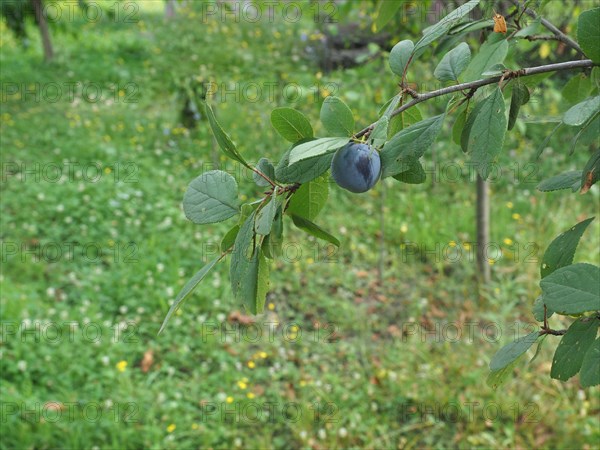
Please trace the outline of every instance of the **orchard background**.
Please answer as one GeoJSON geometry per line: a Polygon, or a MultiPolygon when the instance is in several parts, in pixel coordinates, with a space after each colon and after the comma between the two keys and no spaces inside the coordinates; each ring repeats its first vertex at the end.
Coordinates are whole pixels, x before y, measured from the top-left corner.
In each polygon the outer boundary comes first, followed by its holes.
{"type": "MultiPolygon", "coordinates": [[[[327,203],[317,222],[341,240],[338,248],[310,237],[286,222],[283,255],[271,266],[271,283],[263,316],[250,316],[232,296],[227,264],[218,264],[157,337],[158,331],[179,290],[200,267],[220,254],[220,241],[232,224],[194,225],[185,218],[181,201],[190,181],[207,170],[221,169],[234,175],[242,202],[260,198],[265,189],[254,184],[252,173],[220,153],[199,98],[205,98],[248,162],[265,157],[276,164],[289,146],[270,125],[271,109],[290,106],[306,114],[319,137],[328,135],[317,118],[325,97],[337,96],[350,107],[359,130],[376,121],[380,107],[398,92],[398,79],[388,65],[389,50],[401,39],[419,40],[422,31],[457,7],[443,2],[405,2],[388,25],[373,35],[374,2],[255,2],[260,18],[242,2],[150,1],[45,2],[53,54],[44,53],[35,22],[26,21],[26,38],[10,30],[6,15],[1,24],[2,276],[2,339],[0,351],[3,448],[441,448],[594,448],[598,440],[599,387],[582,389],[576,376],[564,383],[548,377],[556,343],[549,336],[534,362],[522,361],[497,391],[486,385],[490,360],[499,348],[538,328],[530,309],[539,292],[540,265],[545,249],[559,233],[600,212],[597,185],[584,195],[536,190],[541,181],[568,170],[581,170],[598,146],[597,128],[572,146],[576,132],[564,126],[546,140],[563,113],[596,89],[587,76],[569,82],[579,72],[558,72],[532,87],[489,177],[491,217],[490,253],[491,281],[483,287],[476,278],[475,170],[452,136],[452,118],[422,159],[428,181],[412,186],[387,177],[366,194],[353,195],[331,183],[327,203]]],[[[515,70],[574,59],[568,47],[558,41],[515,39],[518,52],[511,52],[504,65],[515,70]]],[[[412,65],[408,81],[420,93],[444,87],[432,74],[445,53],[461,42],[450,39],[434,45],[412,65]]],[[[569,36],[576,36],[578,15],[598,2],[527,2],[569,36]]],[[[590,223],[576,251],[575,262],[599,263],[599,219],[590,223]]],[[[512,2],[483,2],[468,19],[491,19],[495,11],[508,17],[512,2]]],[[[475,56],[483,39],[493,33],[493,23],[463,36],[475,56]]],[[[419,107],[424,119],[443,112],[448,99],[433,100],[419,107]]],[[[573,319],[553,316],[555,328],[567,328],[573,319]]]]}

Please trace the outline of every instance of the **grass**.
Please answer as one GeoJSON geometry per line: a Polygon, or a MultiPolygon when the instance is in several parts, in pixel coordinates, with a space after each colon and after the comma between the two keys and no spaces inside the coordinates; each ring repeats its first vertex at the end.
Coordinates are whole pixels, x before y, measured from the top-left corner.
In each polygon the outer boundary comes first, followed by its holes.
{"type": "MultiPolygon", "coordinates": [[[[548,338],[534,363],[520,366],[505,387],[495,392],[485,385],[489,359],[500,345],[527,331],[531,305],[539,291],[539,263],[546,245],[560,232],[599,211],[597,189],[582,197],[563,192],[545,194],[534,190],[540,179],[585,164],[588,146],[579,146],[572,157],[567,154],[572,134],[558,134],[540,161],[527,165],[550,125],[527,124],[509,134],[499,163],[505,172],[492,185],[492,239],[504,251],[493,266],[493,283],[479,295],[475,281],[474,262],[468,255],[474,240],[474,181],[468,179],[465,156],[449,138],[452,120],[424,162],[440,178],[414,187],[387,180],[366,195],[355,196],[332,187],[327,207],[317,222],[341,238],[344,245],[335,252],[286,225],[286,258],[274,263],[267,312],[252,325],[239,324],[233,311],[242,309],[230,296],[227,264],[217,265],[161,336],[155,335],[172,300],[186,281],[212,254],[229,224],[196,227],[184,219],[180,204],[189,180],[215,164],[236,174],[243,200],[261,195],[249,177],[217,152],[205,121],[194,131],[180,126],[177,80],[193,76],[220,86],[212,100],[220,120],[250,161],[265,156],[276,162],[287,146],[268,125],[271,108],[285,103],[306,113],[322,136],[317,114],[326,89],[335,87],[355,112],[358,126],[368,125],[396,86],[384,59],[375,59],[362,67],[322,74],[297,43],[319,41],[312,21],[239,24],[210,20],[198,28],[198,8],[182,8],[174,20],[165,22],[157,2],[142,2],[137,23],[123,24],[107,21],[72,24],[78,33],[55,32],[56,62],[42,65],[37,44],[25,52],[3,27],[1,52],[2,78],[25,86],[72,81],[98,85],[108,97],[88,103],[79,92],[73,100],[8,96],[2,104],[2,243],[3,267],[1,279],[3,323],[1,355],[4,436],[0,448],[359,448],[488,448],[492,447],[593,448],[597,440],[598,388],[582,391],[576,379],[563,383],[548,379],[555,340],[548,338]],[[243,89],[277,83],[273,100],[263,90],[256,100],[243,89]],[[281,86],[302,86],[306,95],[286,103],[281,86]],[[462,164],[460,180],[449,174],[462,164]]],[[[524,115],[556,115],[568,108],[555,95],[565,80],[551,80],[524,111],[524,115]]],[[[598,263],[599,223],[595,220],[579,246],[576,261],[598,263]]],[[[424,58],[417,78],[432,84],[431,69],[424,58]]],[[[444,106],[436,102],[421,111],[428,117],[444,106]]]]}

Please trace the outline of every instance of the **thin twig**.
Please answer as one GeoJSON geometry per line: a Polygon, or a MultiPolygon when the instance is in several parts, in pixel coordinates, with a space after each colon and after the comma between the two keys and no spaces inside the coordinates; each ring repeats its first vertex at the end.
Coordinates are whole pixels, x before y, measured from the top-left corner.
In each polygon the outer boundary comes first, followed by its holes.
{"type": "Polygon", "coordinates": [[[253,167],[249,166],[253,172],[257,174],[267,181],[273,188],[277,186],[281,187],[279,184],[273,181],[264,174],[259,170],[253,167]]]}
{"type": "MultiPolygon", "coordinates": [[[[580,68],[589,68],[597,65],[591,60],[578,60],[521,69],[515,71],[507,70],[501,75],[459,84],[421,94],[417,94],[412,100],[393,111],[390,116],[391,118],[420,103],[433,98],[450,94],[467,89],[470,90],[469,95],[473,95],[476,90],[481,87],[492,84],[497,83],[501,80],[507,80],[518,77],[525,77],[550,72],[580,68]]],[[[377,122],[375,122],[354,135],[354,138],[359,138],[372,130],[377,122]]]]}
{"type": "MultiPolygon", "coordinates": [[[[528,15],[534,19],[540,18],[540,23],[546,28],[554,34],[559,40],[579,53],[580,55],[585,56],[584,52],[579,45],[575,41],[565,34],[558,28],[546,19],[545,19],[532,10],[528,8],[524,8],[524,12],[528,15]]],[[[518,9],[523,9],[517,0],[510,0],[518,9]]]]}
{"type": "Polygon", "coordinates": [[[563,42],[560,38],[555,35],[531,35],[527,36],[515,36],[520,39],[524,39],[530,41],[556,41],[563,42]]]}
{"type": "Polygon", "coordinates": [[[546,328],[542,328],[542,329],[539,334],[540,334],[540,336],[549,334],[550,335],[561,336],[565,334],[566,334],[567,330],[565,329],[559,330],[555,330],[546,328]]]}

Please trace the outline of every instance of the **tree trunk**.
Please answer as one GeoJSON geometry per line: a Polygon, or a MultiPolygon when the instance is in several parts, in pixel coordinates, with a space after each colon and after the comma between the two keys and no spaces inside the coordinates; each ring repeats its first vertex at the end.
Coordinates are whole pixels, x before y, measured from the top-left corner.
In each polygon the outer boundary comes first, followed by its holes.
{"type": "Polygon", "coordinates": [[[382,288],[384,284],[385,268],[386,247],[385,236],[385,217],[386,195],[386,185],[384,182],[380,182],[379,187],[381,195],[380,200],[380,226],[378,266],[378,275],[379,287],[382,288]]]}
{"type": "Polygon", "coordinates": [[[35,15],[36,21],[38,25],[40,31],[43,47],[44,53],[44,57],[45,61],[49,61],[53,59],[54,53],[51,41],[50,36],[48,25],[43,10],[42,0],[31,0],[35,15]]]}
{"type": "Polygon", "coordinates": [[[491,269],[487,257],[489,241],[489,219],[490,215],[489,194],[489,188],[487,182],[477,174],[476,191],[477,189],[476,210],[477,234],[477,261],[479,281],[485,286],[490,282],[491,274],[491,269]]]}
{"type": "Polygon", "coordinates": [[[166,0],[165,7],[165,18],[168,19],[175,17],[176,9],[176,5],[175,0],[166,0]]]}

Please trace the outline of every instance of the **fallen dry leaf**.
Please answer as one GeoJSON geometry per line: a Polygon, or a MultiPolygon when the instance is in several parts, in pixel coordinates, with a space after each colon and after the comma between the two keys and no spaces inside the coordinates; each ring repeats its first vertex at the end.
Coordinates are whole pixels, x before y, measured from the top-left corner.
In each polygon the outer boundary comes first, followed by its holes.
{"type": "Polygon", "coordinates": [[[253,316],[249,316],[242,314],[240,311],[236,310],[230,313],[228,317],[228,321],[231,323],[238,323],[242,325],[249,325],[254,324],[255,320],[253,316]]]}
{"type": "Polygon", "coordinates": [[[144,354],[141,362],[140,365],[142,372],[147,373],[150,369],[153,364],[154,360],[153,355],[153,351],[152,349],[148,349],[144,354]]]}

